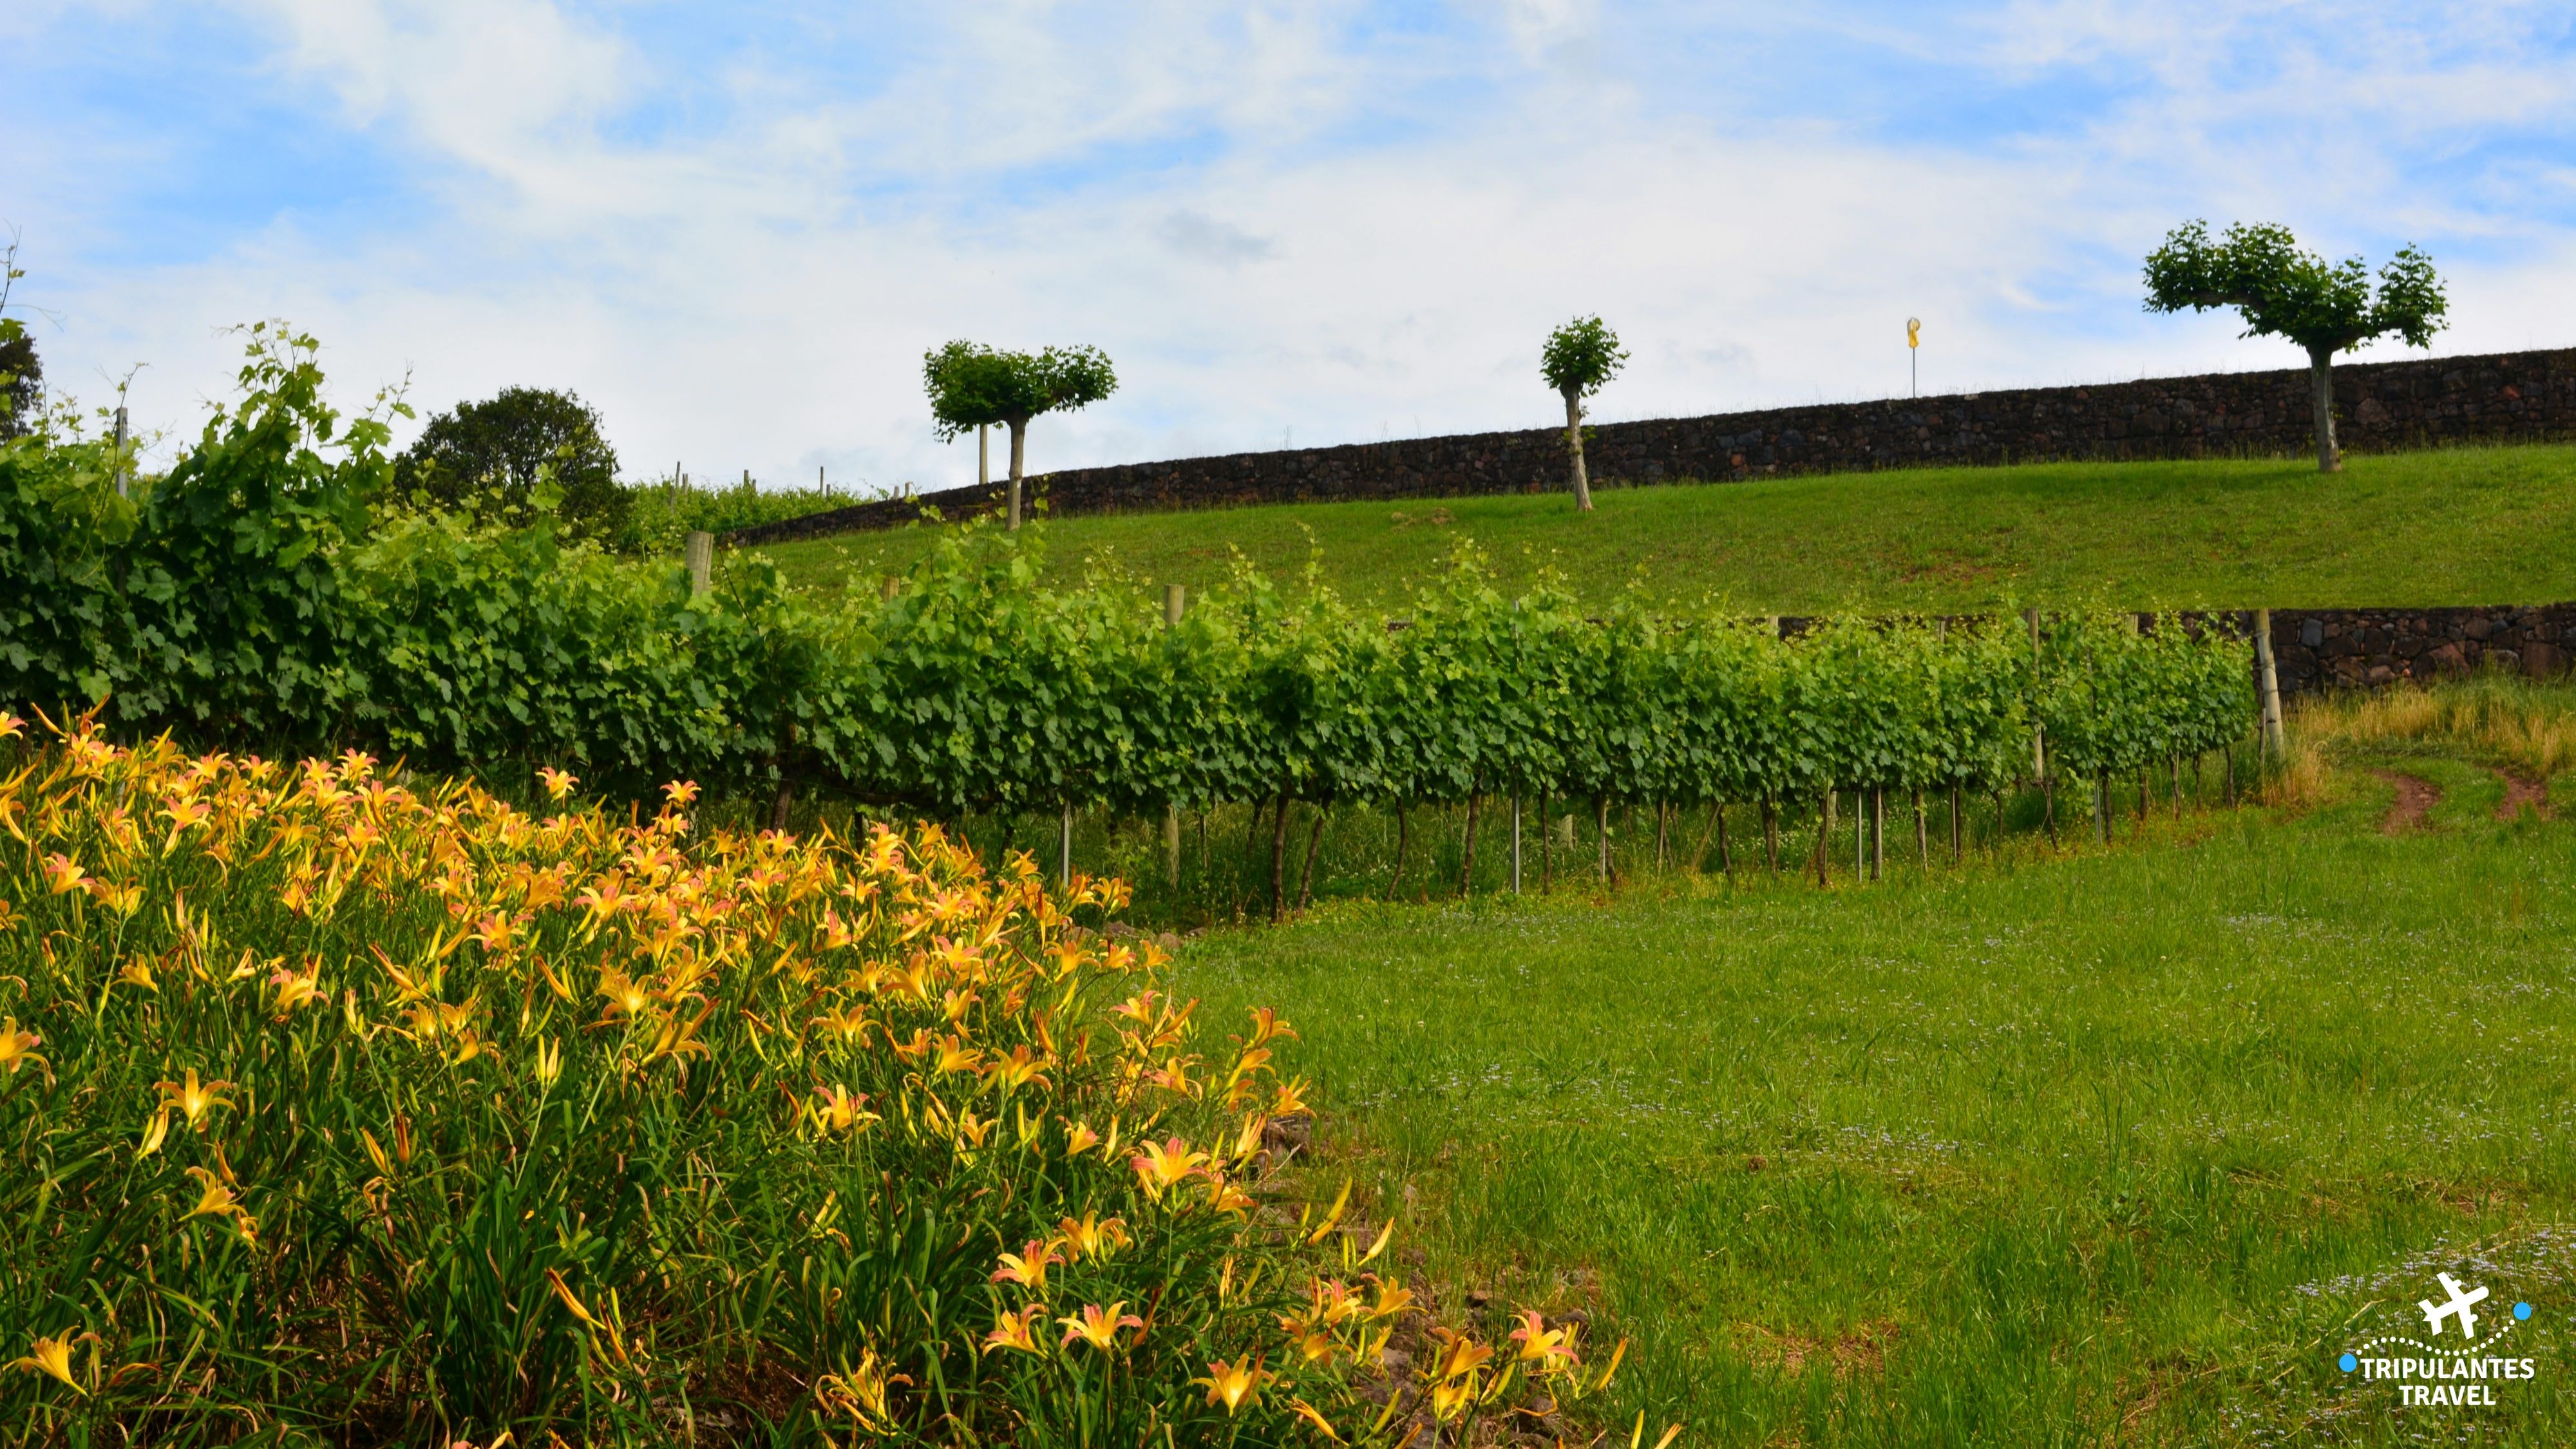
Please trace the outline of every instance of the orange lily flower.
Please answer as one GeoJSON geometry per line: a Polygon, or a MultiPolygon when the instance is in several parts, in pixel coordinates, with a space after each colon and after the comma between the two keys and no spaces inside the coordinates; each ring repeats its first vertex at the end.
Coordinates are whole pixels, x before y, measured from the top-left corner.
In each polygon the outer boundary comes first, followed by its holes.
{"type": "Polygon", "coordinates": [[[1078,1337],[1105,1353],[1116,1347],[1116,1336],[1119,1329],[1132,1327],[1142,1332],[1145,1323],[1135,1315],[1122,1313],[1126,1302],[1120,1299],[1104,1309],[1098,1304],[1085,1305],[1079,1317],[1061,1317],[1055,1321],[1066,1328],[1062,1343],[1069,1346],[1078,1337]]]}
{"type": "Polygon", "coordinates": [[[50,854],[45,858],[44,867],[50,891],[55,894],[64,894],[83,889],[91,882],[76,860],[62,854],[50,854]]]}
{"type": "Polygon", "coordinates": [[[1427,1381],[1446,1382],[1469,1378],[1493,1357],[1493,1350],[1454,1330],[1436,1327],[1430,1331],[1440,1344],[1422,1370],[1422,1375],[1427,1381]]]}
{"type": "Polygon", "coordinates": [[[1032,1303],[1024,1306],[1017,1315],[1004,1315],[997,1319],[996,1325],[986,1337],[984,1351],[989,1352],[998,1348],[1007,1348],[1032,1354],[1041,1354],[1044,1348],[1032,1337],[1031,1328],[1044,1315],[1044,1304],[1032,1303]]]}
{"type": "Polygon", "coordinates": [[[815,1095],[821,1103],[808,1109],[819,1130],[828,1133],[851,1131],[881,1119],[878,1114],[865,1111],[868,1094],[851,1092],[838,1083],[815,1089],[815,1095]]]}
{"type": "Polygon", "coordinates": [[[1538,1360],[1541,1372],[1553,1371],[1562,1364],[1578,1364],[1580,1360],[1574,1341],[1577,1332],[1572,1328],[1548,1329],[1541,1314],[1534,1310],[1523,1309],[1518,1316],[1522,1325],[1509,1334],[1510,1340],[1523,1344],[1518,1357],[1522,1361],[1538,1360]]]}
{"type": "Polygon", "coordinates": [[[1127,1244],[1129,1239],[1124,1219],[1114,1216],[1100,1222],[1094,1210],[1078,1223],[1068,1216],[1061,1220],[1058,1231],[1067,1253],[1067,1263],[1086,1257],[1097,1257],[1127,1244]]]}
{"type": "Polygon", "coordinates": [[[941,1037],[938,1044],[939,1052],[936,1062],[936,1070],[943,1075],[958,1072],[970,1072],[976,1070],[981,1060],[980,1050],[963,1044],[956,1036],[941,1037]]]}
{"type": "Polygon", "coordinates": [[[1222,1360],[1211,1361],[1207,1376],[1190,1380],[1192,1386],[1205,1386],[1208,1390],[1207,1404],[1212,1407],[1222,1404],[1231,1418],[1242,1404],[1256,1397],[1260,1385],[1275,1377],[1264,1370],[1258,1357],[1230,1362],[1222,1360]]]}
{"type": "Polygon", "coordinates": [[[1163,1145],[1148,1141],[1142,1145],[1141,1154],[1131,1159],[1131,1165],[1151,1196],[1159,1202],[1165,1190],[1189,1178],[1204,1175],[1208,1154],[1188,1149],[1181,1139],[1176,1136],[1163,1145]]]}
{"type": "Polygon", "coordinates": [[[0,1017],[0,1065],[13,1075],[23,1065],[30,1062],[43,1066],[50,1072],[50,1065],[46,1058],[33,1051],[43,1040],[38,1034],[19,1030],[14,1017],[0,1017]]]}
{"type": "Polygon", "coordinates": [[[1053,1245],[1031,1240],[1026,1246],[1026,1255],[1006,1253],[999,1255],[1000,1268],[991,1275],[990,1281],[1018,1283],[1034,1292],[1044,1292],[1048,1266],[1066,1261],[1055,1250],[1053,1245]]]}

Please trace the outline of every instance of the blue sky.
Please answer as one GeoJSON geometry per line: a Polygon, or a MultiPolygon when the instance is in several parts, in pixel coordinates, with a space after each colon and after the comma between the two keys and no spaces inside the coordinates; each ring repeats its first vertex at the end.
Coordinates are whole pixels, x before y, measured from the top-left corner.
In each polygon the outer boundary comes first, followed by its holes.
{"type": "Polygon", "coordinates": [[[2224,319],[2142,316],[2138,259],[2183,218],[2284,220],[2331,254],[2425,245],[2451,279],[2455,320],[2438,353],[2576,344],[2576,20],[2565,4],[2309,3],[1668,4],[1570,0],[1387,3],[581,4],[517,0],[246,0],[236,4],[19,0],[0,15],[14,76],[0,102],[0,220],[16,226],[50,381],[91,398],[135,365],[138,416],[189,433],[231,370],[225,324],[282,315],[318,332],[344,399],[404,378],[424,412],[515,383],[571,387],[600,408],[630,471],[936,487],[971,477],[972,447],[937,444],[917,382],[920,354],[947,338],[1101,344],[1121,367],[1116,398],[1034,431],[1033,467],[1548,423],[1555,401],[1534,376],[1539,338],[1578,311],[1608,316],[1635,356],[1596,409],[1608,419],[1903,393],[1903,318],[1924,317],[1927,392],[2293,364],[2286,346],[2238,341],[2224,319]]]}

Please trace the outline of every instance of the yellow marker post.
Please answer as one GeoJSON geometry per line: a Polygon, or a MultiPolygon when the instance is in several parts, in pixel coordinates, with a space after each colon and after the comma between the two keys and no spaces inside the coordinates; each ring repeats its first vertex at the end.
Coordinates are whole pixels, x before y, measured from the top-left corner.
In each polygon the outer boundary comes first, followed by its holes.
{"type": "Polygon", "coordinates": [[[1908,317],[1906,324],[1906,329],[1909,351],[1910,396],[1919,396],[1919,336],[1921,325],[1919,318],[1908,317]]]}

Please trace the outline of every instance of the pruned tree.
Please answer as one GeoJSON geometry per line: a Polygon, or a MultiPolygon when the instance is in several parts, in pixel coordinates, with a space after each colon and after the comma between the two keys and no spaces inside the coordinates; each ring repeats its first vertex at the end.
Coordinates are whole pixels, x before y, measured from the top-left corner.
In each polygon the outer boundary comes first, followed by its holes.
{"type": "Polygon", "coordinates": [[[572,536],[605,541],[616,537],[632,499],[617,479],[618,459],[604,436],[598,414],[569,391],[512,386],[486,401],[461,404],[430,419],[419,438],[395,460],[395,485],[404,494],[418,492],[442,507],[467,511],[482,519],[522,526],[543,510],[539,483],[550,480],[557,497],[551,509],[572,536]]]}
{"type": "Polygon", "coordinates": [[[26,435],[33,427],[42,401],[42,368],[33,340],[22,320],[6,315],[10,292],[25,272],[14,264],[19,245],[13,236],[0,251],[0,440],[26,435]]]}
{"type": "Polygon", "coordinates": [[[1542,376],[1564,399],[1567,415],[1567,433],[1573,489],[1580,511],[1592,511],[1582,439],[1583,398],[1592,395],[1616,375],[1628,356],[1615,334],[1598,316],[1572,320],[1551,333],[1542,352],[1542,376]]]}
{"type": "Polygon", "coordinates": [[[958,339],[926,354],[924,375],[939,438],[947,442],[978,426],[1006,425],[1010,431],[1008,526],[1015,531],[1022,524],[1026,433],[1029,421],[1044,413],[1075,410],[1111,396],[1118,384],[1108,356],[1089,346],[1049,347],[1035,354],[999,350],[958,339]]]}
{"type": "Polygon", "coordinates": [[[2147,310],[2156,314],[2234,306],[2247,325],[2243,336],[2281,336],[2305,349],[2311,361],[2314,429],[2321,472],[2339,472],[2342,463],[2334,432],[2331,362],[2335,355],[2392,333],[2411,346],[2426,347],[2443,324],[2448,302],[2430,258],[2411,245],[2398,250],[2373,279],[2358,255],[2335,264],[2302,249],[2286,226],[2234,224],[2214,243],[2205,221],[2195,220],[2174,230],[2146,260],[2147,310]]]}

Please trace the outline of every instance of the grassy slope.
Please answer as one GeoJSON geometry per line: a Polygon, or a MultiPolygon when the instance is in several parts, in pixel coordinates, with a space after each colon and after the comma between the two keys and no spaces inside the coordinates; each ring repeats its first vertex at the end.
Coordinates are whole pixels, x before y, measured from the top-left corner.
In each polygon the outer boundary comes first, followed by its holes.
{"type": "MultiPolygon", "coordinates": [[[[1724,598],[1745,612],[1815,612],[1858,601],[1873,607],[1968,611],[2010,601],[2255,606],[2541,602],[2576,596],[2576,447],[2541,446],[2353,457],[2339,478],[2287,459],[1929,470],[1604,491],[1594,518],[1577,518],[1563,495],[1273,507],[1074,519],[1046,526],[1057,571],[1106,555],[1146,581],[1205,585],[1223,576],[1230,545],[1283,577],[1303,568],[1310,533],[1335,584],[1356,599],[1392,605],[1457,536],[1471,536],[1515,576],[1552,559],[1597,597],[1638,573],[1664,599],[1724,598]]],[[[923,545],[917,530],[773,546],[762,550],[802,583],[824,585],[896,571],[923,545]]]]}
{"type": "Polygon", "coordinates": [[[2158,837],[2110,852],[1896,879],[1828,893],[1792,886],[1638,894],[1606,907],[1560,899],[1444,908],[1341,905],[1276,932],[1219,932],[1187,953],[1188,986],[1207,995],[1210,1020],[1239,1020],[1246,1002],[1272,1002],[1304,1033],[1294,1066],[1317,1074],[1331,1120],[1315,1192],[1347,1172],[1383,1211],[1410,1200],[1434,1275],[1495,1289],[1493,1308],[1592,1301],[1639,1341],[1628,1411],[1688,1421],[1699,1444],[2396,1443],[2402,1432],[2448,1432],[2464,1411],[2387,1414],[2390,1390],[2361,1394],[2331,1361],[2349,1338],[2423,1327],[2411,1308],[2438,1266],[2543,1309],[2516,1350],[2539,1358],[2543,1379],[2480,1415],[2515,1442],[2569,1442],[2576,1420],[2562,1397],[2576,1248],[2535,1231],[2576,1213],[2576,1024],[2566,1002],[2576,824],[2495,821],[2487,789],[2435,813],[2430,834],[2382,836],[2387,787],[2357,764],[2407,769],[2449,785],[2493,779],[2420,750],[2346,763],[2345,800],[2301,821],[2254,812],[2155,826],[2158,837]]]}

